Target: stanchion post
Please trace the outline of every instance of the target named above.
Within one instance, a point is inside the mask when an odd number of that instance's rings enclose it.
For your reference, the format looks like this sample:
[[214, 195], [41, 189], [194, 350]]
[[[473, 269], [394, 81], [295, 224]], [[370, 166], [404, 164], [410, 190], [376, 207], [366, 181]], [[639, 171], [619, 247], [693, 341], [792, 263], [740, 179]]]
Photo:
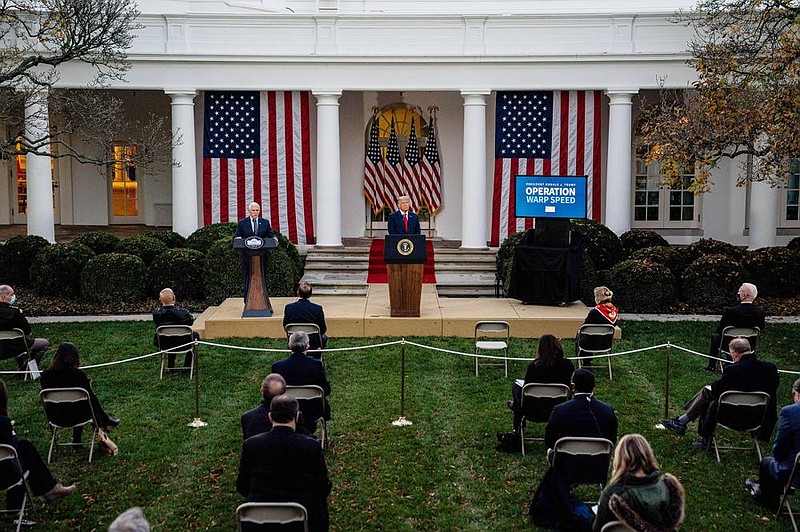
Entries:
[[667, 342], [665, 353], [665, 394], [664, 415], [665, 419], [669, 417], [669, 399], [670, 391], [669, 393], [670, 385], [670, 356], [671, 344]]
[[405, 369], [406, 347], [407, 346], [404, 337], [401, 341], [401, 393], [400, 416], [397, 420], [393, 421], [391, 425], [398, 426], [405, 426], [412, 425], [411, 421], [406, 419], [404, 415], [405, 389]]
[[197, 347], [197, 341], [194, 342], [192, 355], [194, 358], [194, 375], [195, 415], [194, 420], [187, 425], [194, 428], [203, 427], [209, 425], [200, 418], [199, 407], [199, 359]]

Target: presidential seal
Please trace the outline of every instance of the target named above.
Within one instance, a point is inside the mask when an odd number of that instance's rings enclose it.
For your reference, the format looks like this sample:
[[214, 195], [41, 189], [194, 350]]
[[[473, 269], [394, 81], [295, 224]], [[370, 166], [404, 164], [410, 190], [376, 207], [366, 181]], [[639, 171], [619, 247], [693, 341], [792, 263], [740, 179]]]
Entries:
[[251, 236], [245, 240], [245, 246], [249, 249], [261, 249], [264, 244], [264, 240], [260, 237], [256, 236]]
[[398, 253], [403, 256], [407, 256], [411, 255], [414, 251], [414, 243], [409, 239], [405, 238], [398, 241], [396, 247]]

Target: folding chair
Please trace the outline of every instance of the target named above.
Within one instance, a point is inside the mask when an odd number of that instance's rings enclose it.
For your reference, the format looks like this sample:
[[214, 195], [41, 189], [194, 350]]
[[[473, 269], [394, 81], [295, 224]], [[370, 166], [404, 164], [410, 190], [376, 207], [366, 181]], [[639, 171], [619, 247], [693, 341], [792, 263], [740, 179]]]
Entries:
[[[294, 332], [306, 332], [309, 336], [316, 335], [319, 340], [320, 347], [322, 344], [322, 337], [320, 327], [314, 323], [289, 323], [284, 328], [287, 335], [287, 340]], [[323, 351], [320, 350], [319, 352], [310, 354], [315, 358], [319, 359], [324, 365]]]
[[[578, 368], [584, 367], [589, 368], [601, 368], [604, 366], [594, 364], [594, 358], [590, 364], [582, 364], [582, 357], [584, 354], [593, 355], [611, 354], [615, 330], [615, 326], [608, 324], [583, 324], [579, 329], [576, 341], [578, 344]], [[580, 341], [583, 336], [590, 337], [593, 348], [580, 347]], [[613, 380], [611, 361], [611, 356], [606, 357], [609, 379]]]
[[[90, 439], [89, 464], [92, 460], [94, 444], [99, 432], [99, 426], [95, 417], [89, 393], [84, 388], [52, 388], [41, 390], [40, 395], [47, 419], [52, 431], [47, 463], [50, 463], [57, 440], [58, 429], [71, 429], [93, 423], [92, 435]], [[79, 446], [83, 443], [73, 443], [58, 443], [59, 446]]]
[[628, 525], [623, 522], [619, 521], [612, 521], [607, 523], [602, 527], [601, 532], [630, 532], [635, 529], [629, 527]]
[[[769, 394], [762, 392], [727, 391], [722, 394], [717, 402], [716, 426], [725, 428], [735, 432], [751, 432], [760, 463], [762, 455], [756, 433], [760, 428], [763, 421], [770, 398]], [[724, 447], [717, 444], [716, 431], [712, 435], [710, 445], [714, 447], [717, 461], [720, 462], [719, 449], [750, 449], [750, 447]]]
[[[730, 341], [736, 338], [742, 338], [747, 339], [752, 351], [754, 352], [760, 335], [760, 329], [757, 327], [739, 327], [729, 326], [724, 328], [720, 337], [720, 345], [718, 351], [718, 358], [726, 358], [731, 361], [729, 349]], [[716, 368], [721, 372], [723, 369], [723, 361], [717, 360]]]
[[191, 360], [189, 370], [189, 377], [192, 378], [195, 369], [196, 357], [193, 332], [191, 326], [187, 325], [165, 325], [157, 328], [156, 333], [157, 341], [159, 350], [167, 352], [161, 352], [160, 379], [163, 379], [164, 371], [185, 371], [186, 367], [165, 367], [165, 357], [176, 357], [180, 354], [185, 356], [187, 353], [191, 353]]
[[35, 510], [33, 502], [34, 499], [27, 481], [29, 475], [29, 471], [24, 471], [18, 456], [16, 450], [13, 446], [5, 444], [0, 444], [0, 491], [6, 492], [15, 487], [22, 485], [24, 488], [24, 493], [22, 503], [19, 510], [6, 509], [2, 513], [16, 514], [17, 532], [19, 532], [23, 523], [26, 505], [30, 500], [31, 509]]
[[796, 475], [800, 470], [797, 463], [800, 463], [800, 453], [798, 453], [795, 458], [794, 464], [790, 474], [786, 481], [778, 508], [775, 514], [777, 520], [785, 507], [786, 511], [790, 518], [794, 532], [798, 532], [798, 527], [789, 502], [789, 495], [794, 492], [795, 489], [792, 485]]
[[319, 401], [321, 406], [320, 412], [322, 413], [320, 418], [322, 422], [322, 433], [321, 444], [323, 449], [329, 446], [327, 422], [324, 415], [325, 409], [325, 400], [324, 391], [320, 386], [314, 385], [287, 385], [285, 393], [295, 398], [301, 405], [301, 412], [303, 401]]
[[[506, 379], [508, 376], [508, 345], [510, 337], [510, 327], [508, 323], [503, 321], [480, 321], [475, 324], [474, 333], [475, 375], [478, 376], [479, 366], [504, 365]], [[491, 362], [479, 362], [479, 354], [484, 351], [502, 351], [504, 355], [505, 359], [503, 363]]]
[[252, 502], [242, 504], [236, 509], [237, 525], [239, 532], [244, 531], [243, 524], [264, 525], [285, 525], [298, 522], [302, 523], [305, 532], [308, 532], [308, 517], [306, 508], [302, 504], [291, 502]]
[[523, 386], [522, 391], [521, 409], [523, 414], [521, 419], [520, 428], [521, 451], [523, 456], [525, 455], [525, 441], [543, 441], [543, 438], [525, 436], [526, 422], [537, 423], [546, 423], [549, 419], [550, 414], [555, 406], [567, 400], [571, 394], [570, 388], [564, 384], [554, 383], [528, 383]]
[[[612, 442], [604, 438], [574, 437], [565, 437], [559, 439], [554, 445], [552, 466], [569, 486], [598, 484], [601, 492], [607, 481], [610, 459], [613, 448]], [[599, 498], [599, 494], [591, 503], [595, 504]]]
[[[3, 358], [9, 358], [20, 359], [17, 366], [22, 367], [27, 369], [31, 356], [28, 344], [24, 332], [20, 329], [17, 328], [13, 329], [0, 331], [0, 353], [6, 354], [10, 353], [12, 354]], [[24, 379], [33, 378], [27, 371], [24, 375]], [[19, 351], [16, 355], [12, 353]]]

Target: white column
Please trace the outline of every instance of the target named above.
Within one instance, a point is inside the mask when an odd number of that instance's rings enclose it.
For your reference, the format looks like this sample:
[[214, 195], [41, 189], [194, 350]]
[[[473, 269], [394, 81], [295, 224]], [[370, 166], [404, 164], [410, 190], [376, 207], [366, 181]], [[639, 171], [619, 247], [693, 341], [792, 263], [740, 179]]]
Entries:
[[620, 235], [631, 228], [632, 137], [632, 97], [639, 91], [633, 88], [623, 90], [609, 90], [605, 92], [610, 101], [609, 112], [608, 155], [606, 178], [605, 225], [618, 235]]
[[[342, 91], [312, 91], [317, 100], [317, 123], [316, 216], [315, 225], [317, 237], [317, 246], [342, 246], [341, 233], [341, 180], [340, 157], [339, 114], [339, 99]], [[358, 209], [363, 208], [359, 202]]]
[[186, 237], [198, 229], [200, 222], [198, 214], [198, 185], [196, 156], [194, 99], [197, 91], [189, 89], [164, 90], [171, 99], [173, 148], [172, 153], [174, 164], [172, 168], [172, 230]]
[[776, 245], [777, 214], [779, 209], [779, 192], [786, 193], [783, 189], [772, 188], [769, 183], [754, 180], [751, 184], [749, 208], [749, 250]]
[[[53, 193], [51, 159], [48, 155], [39, 155], [28, 153], [26, 157], [27, 197], [28, 202], [27, 223], [27, 234], [41, 236], [53, 244], [55, 240], [53, 206]], [[35, 146], [49, 135], [48, 97], [47, 90], [32, 90], [26, 98], [25, 113], [24, 134], [27, 140]], [[49, 153], [49, 143], [45, 141], [44, 145], [37, 147], [37, 151], [44, 153]]]
[[471, 91], [460, 91], [464, 102], [464, 121], [462, 187], [462, 229], [461, 248], [470, 248], [485, 249], [487, 245], [487, 233], [486, 170], [487, 166], [486, 155], [486, 107], [489, 91]]

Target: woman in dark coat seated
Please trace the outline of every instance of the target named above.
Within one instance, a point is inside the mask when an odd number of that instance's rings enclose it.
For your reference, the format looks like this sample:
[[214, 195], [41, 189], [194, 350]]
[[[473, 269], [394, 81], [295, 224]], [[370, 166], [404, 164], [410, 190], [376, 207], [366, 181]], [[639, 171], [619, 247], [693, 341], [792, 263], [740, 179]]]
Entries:
[[[539, 338], [537, 357], [528, 366], [524, 380], [524, 384], [533, 383], [558, 383], [570, 386], [572, 374], [575, 370], [573, 363], [564, 357], [563, 349], [558, 338], [550, 334], [545, 334]], [[522, 392], [523, 384], [518, 380], [512, 385], [512, 393], [513, 401], [509, 402], [509, 407], [514, 411], [514, 431], [518, 433], [522, 415]], [[543, 418], [549, 417], [549, 412], [541, 412]]]
[[[49, 368], [41, 373], [41, 389], [62, 388], [82, 388], [88, 391], [97, 424], [109, 432], [119, 424], [119, 419], [109, 416], [102, 408], [92, 388], [91, 383], [83, 370], [79, 369], [80, 363], [79, 356], [76, 346], [70, 342], [62, 342], [59, 347]], [[73, 443], [81, 443], [83, 426], [73, 428]]]
[[[75, 489], [74, 485], [64, 486], [56, 480], [32, 443], [26, 439], [18, 439], [14, 433], [12, 421], [8, 415], [8, 392], [5, 382], [0, 378], [0, 444], [10, 445], [15, 448], [23, 470], [29, 471], [28, 482], [33, 495], [42, 496], [49, 502], [53, 502], [71, 493]], [[25, 487], [21, 484], [8, 490], [6, 495], [7, 503], [7, 510], [17, 510], [21, 508], [25, 491]], [[20, 473], [15, 466], [8, 462], [4, 462], [0, 474], [4, 478], [19, 478]], [[5, 469], [9, 467], [14, 469]]]
[[[594, 297], [596, 306], [590, 310], [582, 325], [592, 324], [595, 325], [610, 325], [615, 326], [619, 315], [618, 309], [612, 302], [613, 292], [605, 286], [599, 286], [594, 289]], [[608, 339], [590, 336], [581, 336], [580, 329], [576, 336], [576, 356], [582, 356], [580, 348], [596, 350], [611, 347]]]

